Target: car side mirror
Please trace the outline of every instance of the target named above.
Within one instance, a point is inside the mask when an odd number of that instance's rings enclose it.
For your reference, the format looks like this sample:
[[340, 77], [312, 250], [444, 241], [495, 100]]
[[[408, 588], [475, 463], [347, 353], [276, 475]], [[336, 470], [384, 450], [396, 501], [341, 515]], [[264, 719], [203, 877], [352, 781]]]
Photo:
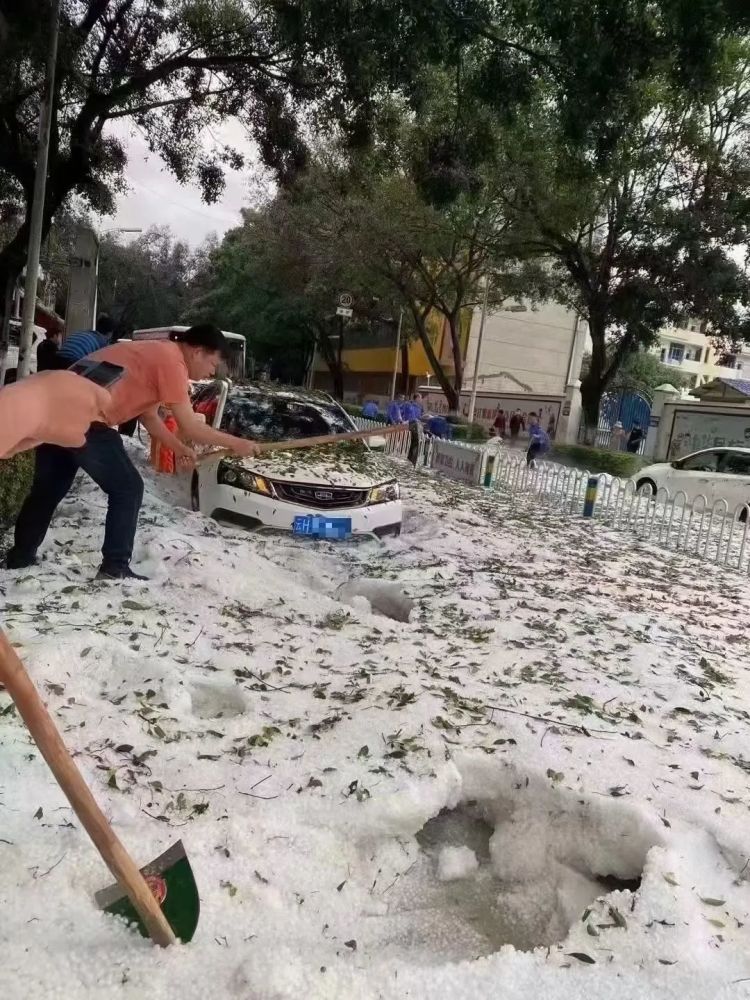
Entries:
[[672, 468], [677, 470], [682, 468], [682, 463], [678, 461], [673, 461], [675, 462], [670, 463]]

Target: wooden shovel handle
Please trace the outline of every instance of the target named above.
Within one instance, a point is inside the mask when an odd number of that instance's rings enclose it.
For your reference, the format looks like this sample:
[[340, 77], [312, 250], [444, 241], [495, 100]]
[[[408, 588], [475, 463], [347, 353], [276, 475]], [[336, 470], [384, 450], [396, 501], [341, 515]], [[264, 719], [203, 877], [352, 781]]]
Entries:
[[[406, 430], [409, 425], [395, 425], [381, 428], [304, 438], [275, 442], [259, 443], [260, 454], [277, 451], [284, 451], [337, 443], [352, 440], [360, 440], [365, 438], [386, 436]], [[222, 458], [235, 454], [231, 449], [225, 448], [205, 453], [198, 458], [198, 464], [210, 458]]]
[[6, 687], [37, 746], [80, 821], [116, 880], [126, 893], [146, 926], [153, 941], [163, 947], [173, 944], [176, 938], [160, 907], [136, 865], [114, 832], [89, 790], [67, 749], [54, 722], [41, 699], [23, 664], [4, 634], [0, 629], [0, 680]]

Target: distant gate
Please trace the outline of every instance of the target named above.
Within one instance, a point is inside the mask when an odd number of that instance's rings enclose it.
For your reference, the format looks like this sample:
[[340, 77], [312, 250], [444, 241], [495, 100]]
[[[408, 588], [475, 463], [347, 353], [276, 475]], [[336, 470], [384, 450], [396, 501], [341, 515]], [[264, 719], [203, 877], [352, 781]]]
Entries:
[[[603, 395], [600, 405], [599, 416], [595, 443], [597, 447], [609, 448], [611, 444], [613, 429], [618, 420], [621, 424], [627, 435], [637, 423], [644, 431], [644, 437], [639, 450], [641, 454], [645, 445], [645, 434], [649, 426], [651, 407], [651, 399], [645, 394], [637, 392], [609, 393]], [[585, 429], [582, 425], [579, 435], [580, 440], [584, 439]]]

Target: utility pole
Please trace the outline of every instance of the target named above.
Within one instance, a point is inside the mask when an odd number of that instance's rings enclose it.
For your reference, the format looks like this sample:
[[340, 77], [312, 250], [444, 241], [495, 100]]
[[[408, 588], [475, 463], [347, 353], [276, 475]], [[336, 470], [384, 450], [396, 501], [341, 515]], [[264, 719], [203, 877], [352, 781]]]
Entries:
[[482, 344], [488, 306], [489, 286], [489, 277], [485, 275], [485, 287], [479, 332], [476, 352], [468, 418], [469, 423], [473, 423], [475, 411], [477, 393], [479, 369], [481, 357]]
[[52, 111], [54, 95], [59, 26], [60, 0], [52, 0], [50, 15], [51, 19], [44, 85], [40, 109], [38, 148], [29, 234], [23, 309], [17, 375], [19, 379], [29, 375], [37, 290], [47, 177]]
[[397, 331], [395, 354], [390, 396], [392, 401], [395, 399], [396, 391], [396, 385], [399, 366], [399, 359], [401, 344], [401, 339], [403, 316], [403, 308], [401, 308], [399, 315], [399, 319]]

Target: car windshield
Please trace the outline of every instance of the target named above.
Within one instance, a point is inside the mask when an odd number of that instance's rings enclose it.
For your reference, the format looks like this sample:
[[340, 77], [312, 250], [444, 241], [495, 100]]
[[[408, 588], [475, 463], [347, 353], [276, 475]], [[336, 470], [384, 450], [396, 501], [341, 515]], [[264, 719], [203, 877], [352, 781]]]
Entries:
[[325, 402], [304, 401], [272, 395], [234, 393], [230, 395], [226, 403], [220, 429], [236, 436], [264, 441], [282, 441], [349, 432], [355, 429], [346, 414], [333, 405]]

